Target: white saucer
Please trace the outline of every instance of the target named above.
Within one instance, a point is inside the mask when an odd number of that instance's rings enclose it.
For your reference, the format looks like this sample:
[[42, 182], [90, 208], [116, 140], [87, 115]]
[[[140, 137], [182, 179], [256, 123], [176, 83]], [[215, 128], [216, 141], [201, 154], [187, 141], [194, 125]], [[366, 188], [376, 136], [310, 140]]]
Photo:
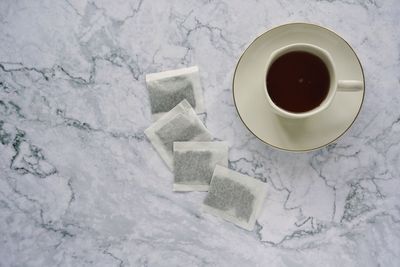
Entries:
[[271, 52], [283, 46], [295, 43], [308, 43], [316, 45], [326, 50], [331, 54], [337, 69], [337, 80], [360, 80], [365, 84], [362, 66], [354, 51], [347, 42], [335, 33], [323, 27], [311, 24], [301, 23], [293, 23], [276, 27], [264, 33], [255, 39], [245, 51], [241, 57], [236, 67], [233, 79], [233, 95], [236, 108], [241, 119], [247, 128], [260, 140], [276, 148], [292, 151], [307, 151], [320, 148], [334, 141], [347, 131], [357, 117], [364, 99], [365, 89], [354, 92], [337, 92], [335, 98], [327, 109], [318, 114], [306, 119], [287, 119], [275, 114], [269, 105], [264, 91], [265, 67], [266, 62]]

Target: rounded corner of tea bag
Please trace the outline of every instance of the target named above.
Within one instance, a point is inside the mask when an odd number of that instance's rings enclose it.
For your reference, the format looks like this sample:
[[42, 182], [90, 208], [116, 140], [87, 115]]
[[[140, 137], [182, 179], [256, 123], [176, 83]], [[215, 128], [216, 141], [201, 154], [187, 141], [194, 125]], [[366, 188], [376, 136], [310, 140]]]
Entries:
[[199, 72], [199, 68], [198, 65], [194, 65], [186, 68], [187, 72], [191, 73], [195, 73]]
[[255, 224], [251, 224], [253, 225], [248, 225], [241, 227], [244, 229], [251, 232], [252, 231], [254, 230], [255, 226]]
[[177, 105], [179, 105], [183, 108], [184, 108], [185, 111], [187, 111], [194, 108], [190, 105], [190, 103], [185, 99], [184, 99]]
[[148, 84], [147, 83], [151, 82], [151, 74], [146, 74], [145, 77], [145, 81], [148, 86]]

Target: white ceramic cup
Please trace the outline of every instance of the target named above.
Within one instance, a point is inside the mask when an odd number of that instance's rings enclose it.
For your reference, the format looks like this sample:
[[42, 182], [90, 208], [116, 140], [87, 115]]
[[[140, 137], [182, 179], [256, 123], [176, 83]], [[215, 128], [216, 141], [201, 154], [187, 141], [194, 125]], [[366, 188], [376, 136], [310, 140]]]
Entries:
[[331, 103], [337, 91], [357, 91], [363, 89], [363, 81], [353, 80], [337, 80], [334, 62], [330, 54], [325, 50], [317, 46], [305, 43], [297, 43], [289, 45], [280, 48], [271, 53], [266, 65], [265, 72], [266, 76], [272, 63], [279, 57], [289, 52], [300, 51], [307, 52], [319, 57], [325, 64], [328, 70], [330, 78], [330, 84], [328, 93], [325, 99], [321, 103], [320, 105], [313, 109], [305, 112], [292, 112], [281, 108], [275, 104], [269, 95], [266, 79], [264, 79], [265, 94], [268, 101], [275, 113], [284, 117], [296, 119], [306, 118], [314, 115], [326, 109]]

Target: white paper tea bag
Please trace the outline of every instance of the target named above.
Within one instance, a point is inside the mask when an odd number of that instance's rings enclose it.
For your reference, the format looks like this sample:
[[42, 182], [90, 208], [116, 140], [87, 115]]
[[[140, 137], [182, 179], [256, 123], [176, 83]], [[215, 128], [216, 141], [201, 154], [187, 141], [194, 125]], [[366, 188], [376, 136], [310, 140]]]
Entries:
[[256, 220], [260, 213], [266, 194], [266, 184], [249, 176], [241, 174], [235, 171], [217, 165], [214, 171], [209, 190], [207, 195], [203, 203], [203, 210], [209, 213], [222, 218], [250, 231], [254, 228]]
[[154, 147], [171, 170], [173, 167], [173, 143], [179, 141], [212, 141], [212, 136], [198, 117], [186, 99], [184, 100], [163, 116], [144, 131]]
[[153, 120], [156, 120], [169, 111], [185, 98], [198, 114], [205, 112], [202, 90], [199, 75], [199, 71], [197, 66], [185, 68], [174, 70], [166, 71], [158, 73], [154, 73], [146, 75], [146, 83], [150, 99], [151, 111]]
[[227, 142], [174, 142], [173, 162], [174, 178], [173, 191], [207, 191], [216, 165], [219, 165], [227, 167], [228, 163], [228, 146]]

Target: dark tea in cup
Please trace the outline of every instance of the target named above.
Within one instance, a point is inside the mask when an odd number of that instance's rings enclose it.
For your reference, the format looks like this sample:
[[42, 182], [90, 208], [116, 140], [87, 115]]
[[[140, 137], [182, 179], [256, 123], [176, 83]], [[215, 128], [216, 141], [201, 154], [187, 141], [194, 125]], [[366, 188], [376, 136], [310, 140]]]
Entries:
[[330, 75], [327, 67], [321, 58], [311, 53], [303, 51], [291, 51], [280, 56], [273, 61], [267, 72], [266, 78], [267, 92], [274, 103], [279, 107], [287, 111], [297, 113], [306, 112], [315, 109], [324, 101], [328, 94], [330, 86]]

